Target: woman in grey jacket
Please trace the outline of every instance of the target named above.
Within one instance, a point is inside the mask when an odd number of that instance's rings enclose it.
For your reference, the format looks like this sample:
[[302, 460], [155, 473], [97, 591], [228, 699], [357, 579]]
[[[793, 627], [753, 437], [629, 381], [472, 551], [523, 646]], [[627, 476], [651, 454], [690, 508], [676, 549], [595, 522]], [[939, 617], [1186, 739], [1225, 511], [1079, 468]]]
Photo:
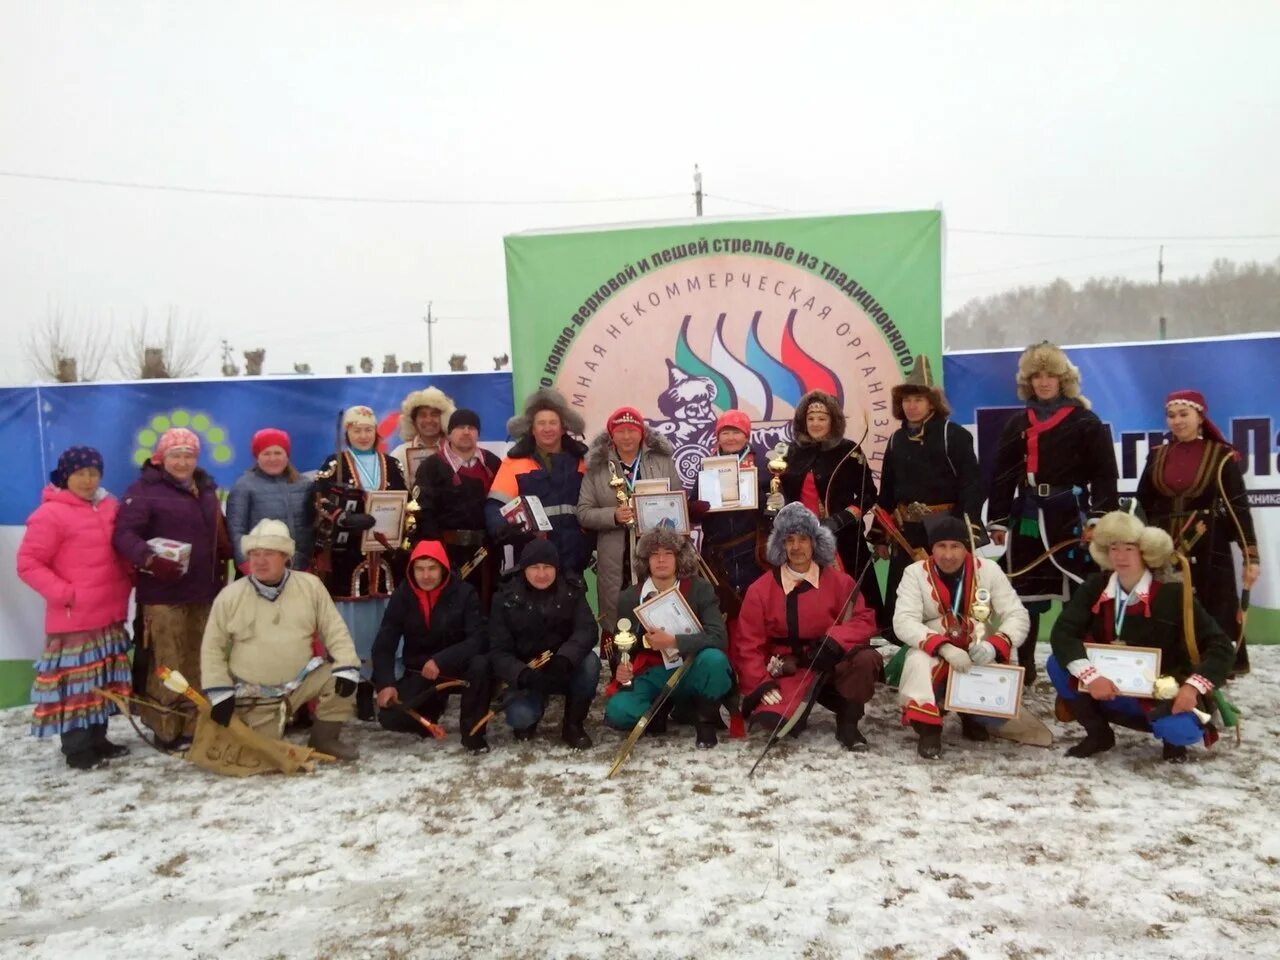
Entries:
[[237, 568], [247, 574], [247, 562], [241, 551], [241, 538], [263, 519], [274, 519], [286, 523], [297, 548], [289, 568], [304, 571], [310, 569], [314, 544], [312, 484], [300, 475], [290, 462], [290, 438], [284, 430], [268, 428], [255, 432], [250, 447], [257, 463], [239, 478], [228, 496], [226, 508], [227, 526], [233, 546]]

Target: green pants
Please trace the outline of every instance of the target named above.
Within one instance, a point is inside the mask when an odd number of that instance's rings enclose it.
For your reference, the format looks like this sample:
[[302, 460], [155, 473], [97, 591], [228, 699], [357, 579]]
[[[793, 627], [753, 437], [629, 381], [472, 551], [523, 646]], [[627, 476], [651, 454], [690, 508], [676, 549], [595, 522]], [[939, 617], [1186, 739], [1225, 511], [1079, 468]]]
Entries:
[[[673, 691], [667, 702], [679, 702], [696, 696], [718, 701], [728, 694], [733, 686], [732, 674], [726, 654], [719, 649], [709, 648], [699, 652]], [[604, 719], [607, 724], [617, 729], [631, 730], [656, 698], [669, 679], [670, 672], [660, 667], [653, 667], [634, 678], [631, 690], [619, 690], [605, 704]]]

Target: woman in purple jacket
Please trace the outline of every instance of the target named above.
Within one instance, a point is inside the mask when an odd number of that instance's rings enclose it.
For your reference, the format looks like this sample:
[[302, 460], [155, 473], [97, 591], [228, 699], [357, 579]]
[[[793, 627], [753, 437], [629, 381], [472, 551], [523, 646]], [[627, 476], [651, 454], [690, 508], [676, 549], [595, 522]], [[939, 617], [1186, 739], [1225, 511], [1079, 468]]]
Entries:
[[100, 453], [89, 447], [72, 447], [62, 454], [43, 494], [42, 503], [30, 517], [17, 556], [18, 576], [46, 601], [44, 656], [35, 664], [33, 736], [59, 735], [67, 765], [77, 769], [90, 769], [129, 752], [128, 748], [107, 740], [107, 720], [116, 708], [96, 691], [100, 689], [127, 696], [130, 692], [128, 654], [129, 638], [124, 627], [132, 584], [129, 569], [112, 550], [112, 535], [119, 502], [100, 487], [103, 463]]
[[[172, 749], [184, 749], [195, 732], [195, 712], [188, 701], [164, 687], [155, 674], [155, 667], [164, 666], [179, 670], [197, 689], [200, 685], [200, 648], [205, 625], [213, 599], [225, 581], [227, 561], [231, 556], [216, 485], [211, 477], [197, 466], [200, 439], [188, 429], [174, 428], [163, 433], [150, 460], [142, 466], [142, 475], [125, 493], [113, 540], [116, 551], [138, 569], [137, 596], [138, 614], [134, 668], [134, 688], [164, 710], [144, 706], [140, 711], [143, 721], [155, 732], [158, 743]], [[158, 538], [191, 546], [185, 563], [160, 555], [152, 542]]]

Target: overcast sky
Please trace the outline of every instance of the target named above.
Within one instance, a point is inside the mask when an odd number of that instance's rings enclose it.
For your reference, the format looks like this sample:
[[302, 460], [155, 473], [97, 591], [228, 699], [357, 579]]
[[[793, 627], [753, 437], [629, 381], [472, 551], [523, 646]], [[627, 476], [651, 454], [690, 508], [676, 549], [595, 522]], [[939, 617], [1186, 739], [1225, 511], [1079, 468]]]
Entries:
[[[1201, 273], [1215, 258], [1270, 259], [1280, 255], [1280, 90], [1275, 59], [1280, 3], [1118, 3], [451, 3], [83, 2], [0, 0], [0, 319], [5, 337], [0, 383], [28, 382], [34, 376], [19, 346], [50, 311], [116, 330], [174, 308], [206, 329], [209, 374], [217, 371], [221, 337], [238, 348], [266, 347], [269, 373], [309, 361], [316, 373], [337, 373], [364, 354], [426, 360], [425, 304], [434, 301], [436, 368], [455, 350], [483, 370], [507, 339], [502, 235], [522, 229], [688, 217], [694, 164], [702, 164], [707, 215], [936, 207], [947, 214], [946, 309], [1019, 283], [1102, 274], [1153, 280], [1160, 239], [1170, 277]], [[393, 204], [240, 197], [51, 182], [15, 174], [264, 193], [449, 201]], [[1049, 239], [971, 231], [1142, 239]]]

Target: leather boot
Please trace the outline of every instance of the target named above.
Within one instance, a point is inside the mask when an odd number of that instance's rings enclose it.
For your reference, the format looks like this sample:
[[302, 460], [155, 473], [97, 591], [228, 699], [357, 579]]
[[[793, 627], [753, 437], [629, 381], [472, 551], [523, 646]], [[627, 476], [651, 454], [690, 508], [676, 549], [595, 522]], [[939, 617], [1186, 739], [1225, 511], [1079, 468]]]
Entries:
[[590, 706], [591, 701], [566, 698], [561, 734], [562, 741], [572, 749], [577, 750], [588, 749], [593, 746], [593, 741], [585, 730], [585, 722]]
[[942, 730], [941, 725], [927, 724], [920, 721], [912, 721], [911, 725], [919, 736], [917, 747], [917, 753], [921, 758], [933, 760], [940, 757], [942, 750], [942, 744], [941, 740]]
[[717, 729], [721, 722], [719, 701], [699, 696], [692, 699], [695, 713], [696, 746], [700, 749], [710, 749], [718, 746]]
[[107, 724], [99, 724], [91, 727], [93, 742], [93, 751], [100, 757], [107, 759], [112, 759], [129, 755], [130, 749], [125, 745], [115, 743], [107, 739]]
[[1066, 751], [1067, 756], [1077, 758], [1085, 758], [1111, 749], [1115, 743], [1115, 737], [1110, 725], [1095, 700], [1086, 694], [1079, 696], [1070, 702], [1076, 719], [1086, 732], [1086, 737]]
[[990, 739], [989, 730], [973, 716], [968, 714], [960, 714], [962, 735], [965, 739], [977, 742], [984, 742]]
[[356, 698], [357, 718], [362, 721], [372, 722], [376, 719], [375, 708], [375, 693], [372, 681], [362, 680], [358, 683]]
[[841, 701], [836, 716], [836, 738], [848, 751], [861, 752], [869, 750], [869, 745], [865, 737], [861, 732], [858, 725], [864, 714], [864, 704], [847, 701]]
[[1188, 760], [1188, 752], [1186, 747], [1167, 743], [1163, 743], [1162, 757], [1165, 762], [1177, 764], [1185, 764]]
[[526, 742], [534, 739], [537, 731], [537, 722], [527, 727], [519, 729], [513, 729], [513, 739], [519, 742]]
[[359, 758], [359, 751], [354, 747], [340, 742], [340, 736], [343, 725], [343, 721], [323, 720], [315, 719], [308, 745], [319, 752], [327, 754], [343, 761], [352, 761]]
[[673, 705], [670, 697], [650, 720], [645, 729], [643, 736], [660, 736], [667, 733], [669, 716]]

